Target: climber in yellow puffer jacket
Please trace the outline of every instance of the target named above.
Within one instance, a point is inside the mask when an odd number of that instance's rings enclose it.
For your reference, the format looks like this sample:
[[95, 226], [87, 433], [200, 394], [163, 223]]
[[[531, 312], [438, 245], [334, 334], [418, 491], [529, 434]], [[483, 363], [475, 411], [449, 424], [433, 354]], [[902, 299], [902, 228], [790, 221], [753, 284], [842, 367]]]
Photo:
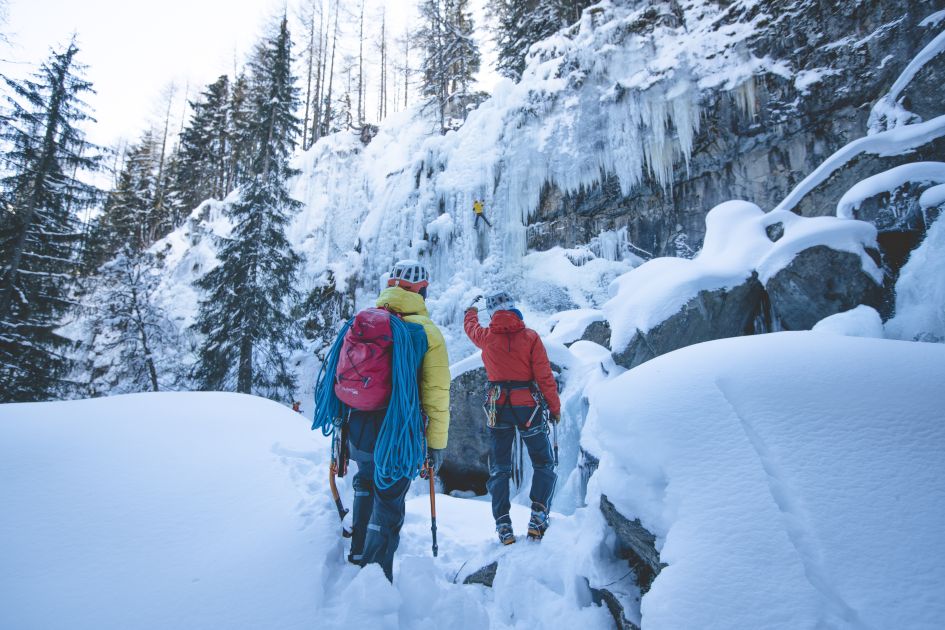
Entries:
[[[445, 341], [440, 331], [430, 318], [425, 303], [425, 297], [428, 281], [425, 277], [426, 269], [413, 261], [400, 261], [394, 268], [388, 281], [388, 287], [382, 291], [376, 301], [376, 307], [389, 309], [403, 316], [404, 321], [422, 325], [426, 334], [428, 345], [422, 363], [419, 387], [422, 407], [429, 420], [427, 431], [427, 442], [430, 449], [440, 451], [446, 448], [448, 438], [450, 377], [448, 356]], [[409, 275], [410, 262], [419, 268], [417, 280], [398, 277], [395, 275]]]
[[[378, 410], [351, 410], [348, 416], [349, 445], [352, 459], [357, 463], [358, 471], [353, 480], [354, 496], [352, 522], [352, 543], [348, 561], [361, 566], [371, 563], [379, 564], [387, 578], [393, 582], [393, 556], [399, 544], [400, 531], [405, 519], [405, 498], [410, 486], [410, 477], [401, 478], [385, 488], [375, 484], [375, 448], [387, 411], [386, 407]], [[421, 407], [428, 420], [426, 435], [428, 459], [436, 472], [440, 469], [448, 439], [450, 377], [447, 352], [443, 336], [429, 317], [424, 300], [430, 277], [425, 267], [415, 260], [401, 260], [392, 267], [386, 287], [377, 298], [376, 306], [397, 314], [418, 333], [421, 326], [426, 336], [426, 350], [417, 376]]]

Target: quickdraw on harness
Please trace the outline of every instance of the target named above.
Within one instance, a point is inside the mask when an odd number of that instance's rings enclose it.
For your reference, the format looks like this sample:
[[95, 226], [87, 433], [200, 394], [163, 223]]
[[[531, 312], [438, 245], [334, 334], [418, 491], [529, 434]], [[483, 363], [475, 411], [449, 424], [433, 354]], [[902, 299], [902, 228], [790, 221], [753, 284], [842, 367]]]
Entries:
[[543, 421], [547, 421], [549, 415], [547, 411], [547, 404], [533, 381], [490, 381], [490, 386], [487, 391], [486, 398], [483, 408], [487, 421], [488, 426], [495, 427], [498, 408], [498, 400], [505, 394], [505, 401], [501, 407], [511, 409], [511, 395], [513, 391], [525, 389], [529, 390], [536, 404], [528, 420], [525, 424], [525, 428], [531, 427], [539, 410], [543, 409], [542, 414]]

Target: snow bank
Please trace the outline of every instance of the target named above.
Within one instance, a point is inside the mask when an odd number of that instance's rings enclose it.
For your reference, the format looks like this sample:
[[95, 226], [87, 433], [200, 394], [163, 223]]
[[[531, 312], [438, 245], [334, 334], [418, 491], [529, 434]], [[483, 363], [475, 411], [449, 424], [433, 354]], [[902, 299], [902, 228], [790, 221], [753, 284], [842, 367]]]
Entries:
[[[344, 561], [347, 550], [327, 487], [328, 440], [309, 430], [309, 420], [275, 403], [244, 395], [209, 393], [161, 393], [67, 402], [0, 406], [0, 562], [0, 627], [7, 628], [367, 628], [449, 627], [458, 629], [540, 627], [610, 628], [613, 622], [606, 608], [592, 604], [585, 577], [631, 599], [637, 594], [623, 562], [600, 551], [605, 530], [599, 510], [587, 509], [568, 517], [553, 512], [553, 525], [542, 546], [521, 544], [510, 550], [497, 544], [489, 501], [437, 495], [439, 558], [431, 556], [429, 500], [425, 481], [410, 490], [392, 587], [376, 565], [360, 570]], [[497, 559], [501, 562], [494, 590], [461, 584], [467, 575]], [[529, 510], [516, 501], [511, 513], [517, 531], [524, 534]], [[338, 481], [345, 505], [351, 506], [350, 477]]]
[[322, 485], [327, 464], [325, 444], [312, 441], [307, 419], [271, 401], [235, 394], [181, 393], [135, 395], [62, 403], [0, 405], [0, 556], [0, 626], [7, 628], [225, 628], [303, 627], [315, 620], [324, 561], [334, 539], [329, 503], [308, 503], [294, 480], [312, 474], [311, 482]]
[[823, 333], [872, 338], [884, 338], [884, 329], [880, 315], [874, 308], [864, 305], [860, 305], [850, 310], [832, 315], [823, 319], [813, 326], [812, 331]]
[[657, 358], [593, 390], [586, 434], [591, 434], [602, 458], [587, 501], [604, 492], [627, 518], [638, 517], [657, 537], [662, 561], [668, 564], [642, 602], [643, 628], [701, 628], [939, 628], [945, 609], [940, 587], [945, 580], [945, 536], [940, 525], [945, 519], [945, 425], [941, 421], [945, 398], [940, 387], [945, 377], [945, 346], [803, 333], [780, 333], [699, 344]]
[[945, 341], [945, 255], [945, 222], [940, 218], [932, 224], [920, 246], [914, 250], [901, 270], [895, 289], [895, 315], [886, 324], [886, 334], [893, 338], [907, 340]]
[[[699, 292], [733, 288], [743, 283], [755, 272], [764, 284], [793, 260], [800, 251], [819, 245], [860, 255], [863, 270], [881, 285], [883, 273], [864, 250], [876, 247], [876, 229], [868, 223], [832, 217], [805, 218], [786, 211], [763, 212], [758, 206], [744, 201], [730, 201], [716, 206], [706, 215], [706, 236], [702, 250], [692, 259], [674, 258], [659, 258], [651, 260], [616, 279], [611, 286], [612, 297], [603, 307], [612, 328], [611, 346], [616, 352], [625, 349], [636, 330], [646, 332], [678, 311]], [[778, 224], [783, 227], [783, 235], [775, 242], [768, 236], [767, 229]]]
[[923, 192], [919, 199], [920, 207], [926, 209], [937, 207], [945, 205], [945, 184], [941, 184], [929, 188]]

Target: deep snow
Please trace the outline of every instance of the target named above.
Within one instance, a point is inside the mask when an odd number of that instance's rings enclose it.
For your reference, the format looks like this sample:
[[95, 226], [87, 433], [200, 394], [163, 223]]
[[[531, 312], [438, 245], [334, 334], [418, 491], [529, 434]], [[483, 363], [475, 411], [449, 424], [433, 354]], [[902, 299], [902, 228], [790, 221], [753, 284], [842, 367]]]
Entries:
[[945, 392], [945, 346], [802, 332], [779, 333], [698, 344], [653, 360], [591, 391], [585, 445], [601, 457], [600, 471], [592, 478], [587, 502], [603, 492], [629, 517], [637, 517], [657, 536], [663, 562], [668, 564], [641, 603], [645, 629], [818, 628], [939, 628], [945, 612], [945, 535], [941, 529], [945, 518]]
[[[392, 587], [376, 567], [360, 571], [345, 563], [340, 528], [327, 488], [327, 440], [308, 430], [308, 420], [273, 402], [229, 393], [142, 394], [84, 401], [0, 406], [0, 618], [2, 628], [187, 628], [334, 627], [355, 623], [380, 628], [432, 626], [457, 628], [612, 627], [608, 611], [592, 603], [589, 587], [607, 585], [627, 607], [627, 616], [647, 628], [935, 628], [945, 611], [939, 588], [945, 579], [945, 489], [945, 425], [942, 421], [945, 346], [809, 333], [776, 334], [707, 343], [674, 352], [625, 373], [602, 364], [590, 341], [573, 344], [565, 406], [586, 396], [592, 405], [585, 428], [562, 438], [601, 456], [601, 468], [590, 481], [586, 504], [573, 498], [575, 473], [563, 481], [574, 505], [558, 507], [545, 542], [502, 548], [494, 541], [488, 501], [437, 495], [440, 558], [430, 557], [429, 499], [422, 481], [412, 488]], [[642, 601], [596, 506], [602, 491], [629, 517], [637, 517], [657, 535], [665, 568]], [[494, 588], [461, 585], [465, 576], [496, 558], [500, 563]], [[522, 533], [528, 512], [521, 502], [513, 507], [515, 526]], [[350, 506], [349, 482], [340, 485]]]

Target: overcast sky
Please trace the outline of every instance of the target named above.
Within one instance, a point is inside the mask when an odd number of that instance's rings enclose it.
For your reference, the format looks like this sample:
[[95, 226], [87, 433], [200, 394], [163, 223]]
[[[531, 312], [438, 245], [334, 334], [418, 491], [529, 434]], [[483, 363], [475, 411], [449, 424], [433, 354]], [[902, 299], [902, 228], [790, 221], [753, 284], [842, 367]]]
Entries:
[[[179, 109], [183, 109], [183, 90], [188, 89], [191, 98], [222, 73], [233, 74], [234, 61], [240, 66], [270, 18], [282, 13], [286, 0], [9, 0], [9, 16], [5, 29], [11, 44], [0, 46], [0, 72], [16, 77], [22, 77], [47, 57], [51, 46], [63, 47], [76, 32], [80, 49], [79, 60], [88, 66], [87, 74], [98, 93], [88, 98], [98, 122], [89, 129], [90, 140], [109, 146], [122, 137], [135, 139], [150, 121], [163, 119], [162, 94], [172, 82], [177, 86]], [[413, 15], [414, 0], [374, 0], [376, 4], [387, 3], [392, 32], [399, 33], [409, 14]], [[296, 0], [289, 0], [290, 13]]]

